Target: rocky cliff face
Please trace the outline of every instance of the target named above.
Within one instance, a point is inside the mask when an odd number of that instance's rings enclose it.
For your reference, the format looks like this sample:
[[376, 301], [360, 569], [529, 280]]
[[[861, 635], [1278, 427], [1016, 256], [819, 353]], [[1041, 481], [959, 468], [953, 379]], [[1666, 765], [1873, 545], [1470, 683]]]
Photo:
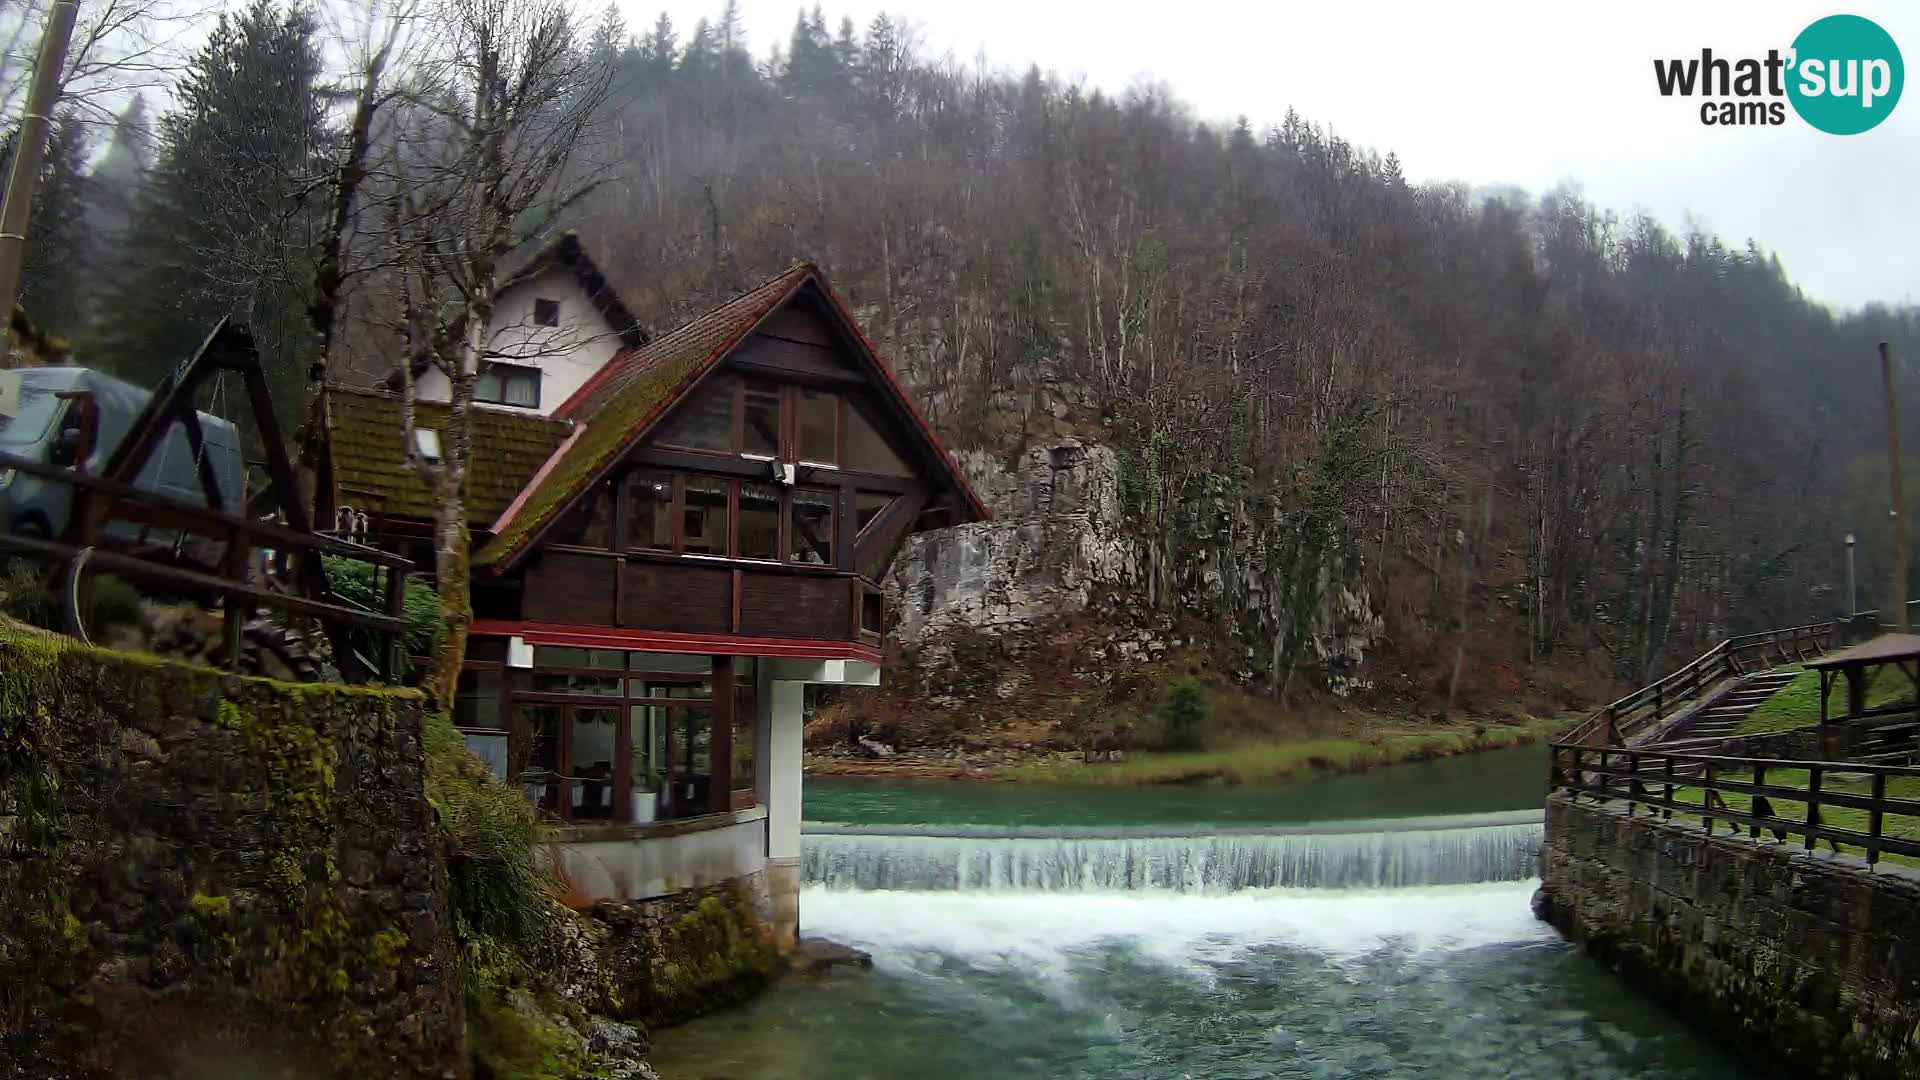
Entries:
[[1336, 541], [1301, 542], [1308, 527], [1280, 512], [1248, 504], [1232, 482], [1193, 485], [1165, 500], [1157, 514], [1142, 507], [1140, 468], [1114, 447], [1072, 437], [1055, 437], [1032, 444], [1010, 463], [977, 450], [958, 455], [980, 495], [996, 513], [995, 520], [913, 536], [896, 559], [886, 586], [899, 621], [892, 632], [917, 680], [938, 701], [968, 702], [985, 683], [960, 670], [955, 658], [987, 647], [1001, 660], [1071, 643], [1073, 676], [1108, 682], [1116, 666], [1154, 660], [1182, 646], [1203, 653], [1211, 666], [1247, 683], [1270, 681], [1304, 670], [1339, 694], [1367, 687], [1365, 660], [1384, 630], [1352, 553]]

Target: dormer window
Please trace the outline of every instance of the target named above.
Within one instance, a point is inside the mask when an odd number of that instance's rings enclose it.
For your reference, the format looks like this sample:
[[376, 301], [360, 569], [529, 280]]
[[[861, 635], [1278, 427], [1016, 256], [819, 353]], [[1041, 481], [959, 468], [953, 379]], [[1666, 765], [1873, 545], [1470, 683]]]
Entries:
[[474, 399], [477, 403], [501, 405], [523, 408], [539, 408], [541, 372], [537, 367], [496, 362], [488, 364], [478, 377], [475, 384]]
[[544, 327], [557, 327], [560, 322], [560, 302], [554, 299], [538, 298], [534, 302], [534, 310], [533, 315], [535, 324]]

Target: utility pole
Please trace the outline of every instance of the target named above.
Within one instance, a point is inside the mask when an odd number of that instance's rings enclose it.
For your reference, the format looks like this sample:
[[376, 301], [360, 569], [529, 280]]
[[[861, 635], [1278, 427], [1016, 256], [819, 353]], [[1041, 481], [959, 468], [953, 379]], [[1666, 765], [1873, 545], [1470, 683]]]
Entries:
[[1888, 423], [1888, 442], [1890, 458], [1890, 473], [1894, 543], [1894, 587], [1898, 629], [1903, 633], [1911, 633], [1911, 622], [1908, 610], [1908, 548], [1907, 527], [1903, 511], [1902, 467], [1897, 399], [1889, 344], [1883, 340], [1878, 346], [1883, 374]]
[[[77, 0], [55, 0], [51, 5], [15, 147], [15, 151], [0, 211], [0, 317], [10, 329], [18, 294], [25, 238], [54, 108], [61, 92], [60, 80], [77, 14]], [[13, 349], [9, 333], [0, 367], [13, 367]]]
[[1846, 557], [1846, 584], [1847, 606], [1846, 611], [1849, 621], [1859, 610], [1856, 584], [1855, 565], [1855, 552], [1856, 538], [1854, 532], [1847, 532], [1844, 538]]

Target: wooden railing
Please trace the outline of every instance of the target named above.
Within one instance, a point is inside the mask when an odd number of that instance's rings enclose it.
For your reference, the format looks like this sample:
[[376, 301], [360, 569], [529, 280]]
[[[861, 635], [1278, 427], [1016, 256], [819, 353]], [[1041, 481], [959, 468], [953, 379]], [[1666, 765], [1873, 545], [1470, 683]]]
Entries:
[[[1920, 800], [1888, 795], [1892, 781], [1920, 780], [1920, 767], [1829, 761], [1797, 761], [1630, 748], [1598, 747], [1559, 741], [1551, 746], [1551, 789], [1605, 800], [1624, 799], [1630, 816], [1640, 807], [1669, 820], [1676, 814], [1700, 818], [1710, 836], [1724, 820], [1736, 834], [1743, 827], [1756, 840], [1764, 831], [1783, 841], [1797, 835], [1808, 851], [1823, 839], [1837, 852], [1845, 845], [1860, 848], [1871, 866], [1885, 853], [1920, 859], [1920, 806]], [[1865, 813], [1865, 829], [1844, 827], [1826, 818], [1825, 811], [1835, 809]], [[1838, 789], [1831, 778], [1835, 772], [1866, 776], [1867, 792]], [[1769, 771], [1777, 777], [1788, 771], [1805, 771], [1806, 786], [1767, 782]], [[1794, 817], [1776, 811], [1774, 801], [1800, 804], [1803, 811]], [[1888, 817], [1904, 819], [1905, 828], [1889, 833]], [[1727, 801], [1730, 794], [1746, 801], [1744, 809]]]
[[1565, 743], [1593, 747], [1626, 745], [1627, 740], [1673, 716], [1723, 680], [1784, 663], [1798, 663], [1827, 651], [1835, 643], [1835, 623], [1826, 622], [1727, 638], [1681, 668], [1602, 707], [1561, 736]]
[[[231, 665], [240, 654], [243, 624], [259, 606], [318, 620], [330, 630], [351, 627], [374, 631], [382, 644], [373, 666], [380, 676], [390, 680], [399, 674], [399, 642], [404, 630], [404, 581], [412, 562], [403, 557], [363, 545], [221, 511], [114, 480], [0, 452], [0, 468], [69, 485], [75, 494], [73, 516], [89, 515], [88, 527], [97, 534], [106, 521], [126, 520], [207, 539], [221, 548], [219, 572], [210, 573], [88, 543], [0, 532], [0, 553], [27, 557], [63, 569], [67, 632], [83, 632], [77, 605], [71, 602], [84, 575], [95, 571], [112, 573], [184, 592], [217, 595], [224, 603], [224, 656]], [[384, 613], [344, 603], [323, 587], [306, 589], [308, 595], [287, 592], [249, 578], [253, 552], [272, 548], [285, 561], [317, 560], [325, 554], [385, 567]], [[336, 643], [336, 662], [349, 679], [351, 656], [340, 655], [344, 634], [330, 634]], [[324, 581], [324, 575], [306, 574], [306, 581]]]

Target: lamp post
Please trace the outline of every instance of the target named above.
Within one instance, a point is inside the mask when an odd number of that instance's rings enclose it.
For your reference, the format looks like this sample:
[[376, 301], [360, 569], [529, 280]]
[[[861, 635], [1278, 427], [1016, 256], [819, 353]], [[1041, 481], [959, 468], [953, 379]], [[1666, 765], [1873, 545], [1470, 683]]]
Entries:
[[1893, 538], [1895, 624], [1902, 633], [1911, 633], [1908, 603], [1907, 556], [1908, 536], [1904, 510], [1898, 407], [1889, 344], [1884, 341], [1877, 346], [1884, 380], [1891, 490], [1891, 510]]
[[1858, 611], [1855, 569], [1855, 550], [1856, 538], [1852, 532], [1847, 532], [1844, 537], [1846, 560], [1846, 576], [1847, 614], [1850, 620]]

